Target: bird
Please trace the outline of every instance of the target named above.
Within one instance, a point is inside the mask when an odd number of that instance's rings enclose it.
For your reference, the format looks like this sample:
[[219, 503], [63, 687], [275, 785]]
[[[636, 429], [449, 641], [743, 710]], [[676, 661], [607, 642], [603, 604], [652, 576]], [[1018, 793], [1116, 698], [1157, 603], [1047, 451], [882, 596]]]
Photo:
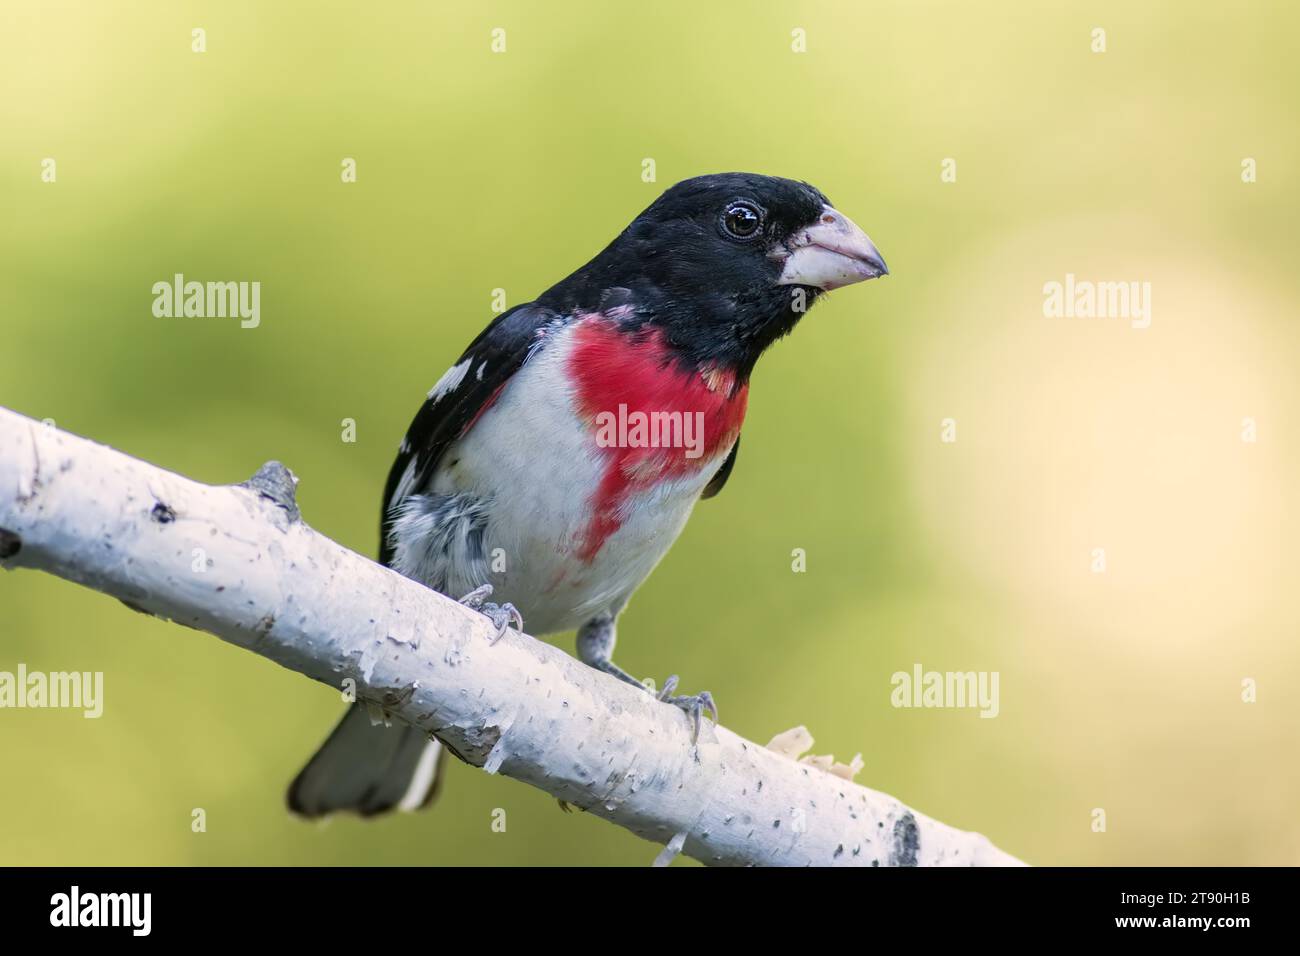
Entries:
[[[386, 484], [380, 518], [381, 563], [488, 616], [500, 638], [511, 624], [539, 636], [575, 630], [579, 660], [684, 710], [697, 738], [704, 712], [716, 723], [718, 708], [710, 692], [678, 696], [676, 674], [658, 690], [614, 664], [618, 615], [680, 534], [697, 502], [718, 495], [735, 468], [752, 372], [763, 351], [792, 330], [815, 301], [831, 290], [889, 274], [882, 256], [865, 232], [806, 181], [734, 172], [696, 176], [669, 187], [591, 260], [535, 298], [497, 315], [430, 390], [401, 443]], [[436, 794], [447, 747], [430, 735], [356, 702], [288, 788], [289, 810], [308, 819], [349, 811], [364, 817], [427, 806]]]

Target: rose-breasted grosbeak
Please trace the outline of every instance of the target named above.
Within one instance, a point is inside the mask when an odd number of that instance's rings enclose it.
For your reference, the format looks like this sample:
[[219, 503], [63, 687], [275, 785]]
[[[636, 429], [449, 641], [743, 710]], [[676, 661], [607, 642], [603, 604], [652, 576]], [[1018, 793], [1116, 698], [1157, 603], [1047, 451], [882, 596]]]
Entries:
[[[533, 301], [497, 316], [434, 387], [412, 423], [388, 478], [381, 516], [381, 561], [407, 576], [481, 609], [502, 632], [522, 611], [535, 635], [577, 629], [577, 653], [585, 663], [642, 687], [612, 661], [617, 616], [680, 533], [697, 500], [718, 494], [734, 468], [752, 368], [766, 347], [789, 331], [822, 292], [888, 273], [883, 259], [863, 231], [805, 182], [732, 172], [689, 179], [667, 190], [594, 259]], [[311, 818], [346, 809], [366, 815], [426, 805], [434, 794], [443, 747], [413, 727], [373, 723], [364, 706], [357, 703], [295, 780], [288, 794], [291, 810]], [[659, 695], [692, 714], [697, 732], [702, 709], [716, 710], [708, 694], [674, 698], [675, 676]], [[509, 603], [486, 604], [489, 593]]]

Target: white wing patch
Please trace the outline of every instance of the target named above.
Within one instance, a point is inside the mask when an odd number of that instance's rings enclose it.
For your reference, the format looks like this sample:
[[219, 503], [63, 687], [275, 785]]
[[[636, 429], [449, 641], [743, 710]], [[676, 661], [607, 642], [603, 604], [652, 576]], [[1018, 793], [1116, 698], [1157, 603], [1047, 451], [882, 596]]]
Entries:
[[430, 740], [422, 752], [407, 790], [396, 808], [404, 812], [412, 812], [421, 808], [436, 780], [438, 765], [438, 757], [442, 746], [437, 740]]
[[428, 393], [428, 398], [435, 402], [441, 400], [444, 396], [457, 388], [464, 379], [471, 365], [471, 359], [466, 359], [462, 362], [448, 369]]

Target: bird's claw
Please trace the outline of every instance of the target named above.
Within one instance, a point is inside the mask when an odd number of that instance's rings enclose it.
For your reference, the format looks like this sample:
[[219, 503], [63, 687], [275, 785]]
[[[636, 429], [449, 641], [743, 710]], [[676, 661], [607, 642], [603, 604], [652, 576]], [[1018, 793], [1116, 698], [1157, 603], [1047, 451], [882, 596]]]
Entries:
[[496, 626], [497, 630], [490, 643], [495, 644], [504, 636], [511, 623], [515, 624], [517, 631], [523, 632], [523, 622], [522, 615], [513, 604], [507, 603], [500, 605], [485, 603], [479, 610]]
[[504, 636], [511, 623], [515, 624], [518, 631], [523, 632], [523, 616], [513, 604], [507, 603], [499, 605], [486, 601], [493, 593], [492, 584], [483, 584], [460, 599], [459, 603], [482, 614], [490, 620], [497, 629], [490, 643], [494, 644]]
[[493, 593], [493, 585], [484, 583], [459, 599], [458, 603], [474, 610], [479, 610]]
[[679, 684], [679, 675], [672, 675], [664, 681], [663, 687], [656, 696], [661, 701], [669, 703], [683, 710], [692, 723], [692, 744], [697, 743], [702, 723], [703, 714], [708, 711], [715, 726], [718, 722], [718, 709], [711, 692], [704, 691], [696, 695], [675, 696], [673, 692]]

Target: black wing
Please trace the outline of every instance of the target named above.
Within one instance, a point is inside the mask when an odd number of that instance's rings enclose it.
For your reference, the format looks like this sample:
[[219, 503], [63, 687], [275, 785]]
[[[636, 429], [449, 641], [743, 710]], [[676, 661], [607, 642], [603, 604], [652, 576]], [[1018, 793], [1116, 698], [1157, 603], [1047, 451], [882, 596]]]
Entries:
[[740, 441], [739, 434], [727, 457], [711, 479], [701, 495], [702, 499], [710, 498], [718, 494], [725, 485], [733, 469], [737, 455]]
[[470, 345], [424, 403], [410, 425], [389, 474], [385, 488], [380, 525], [380, 562], [389, 565], [392, 553], [387, 541], [390, 511], [400, 498], [425, 488], [447, 448], [462, 435], [549, 334], [565, 324], [565, 319], [554, 311], [529, 302], [499, 315]]

